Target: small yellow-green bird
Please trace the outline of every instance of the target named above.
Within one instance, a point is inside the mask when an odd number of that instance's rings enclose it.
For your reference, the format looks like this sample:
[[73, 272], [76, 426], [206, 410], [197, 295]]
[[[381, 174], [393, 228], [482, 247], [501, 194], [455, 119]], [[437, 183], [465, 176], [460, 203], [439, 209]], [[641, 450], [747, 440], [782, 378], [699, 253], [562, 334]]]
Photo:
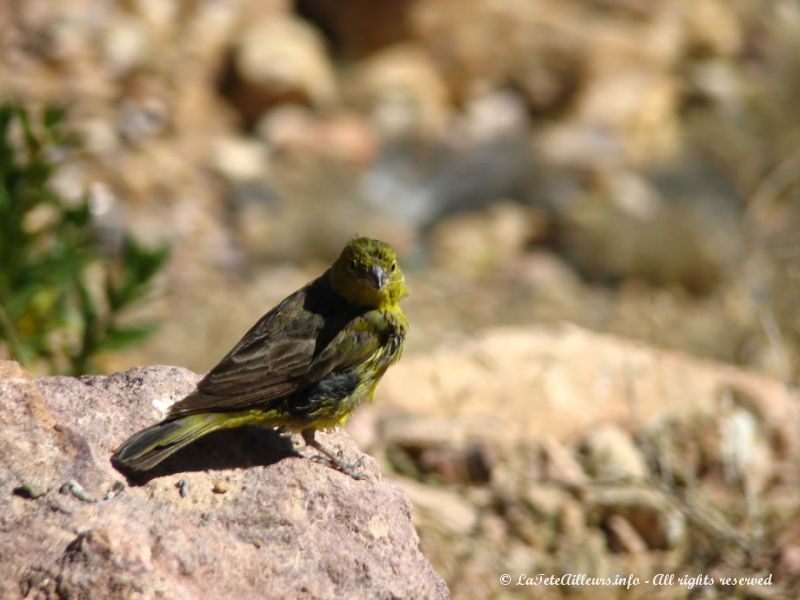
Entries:
[[400, 359], [409, 322], [398, 302], [408, 294], [404, 276], [392, 246], [378, 240], [358, 236], [349, 242], [333, 265], [321, 276], [289, 296], [261, 318], [236, 345], [199, 383], [194, 391], [173, 406], [164, 420], [133, 435], [112, 455], [112, 464], [124, 470], [147, 471], [181, 448], [212, 431], [254, 424], [302, 433], [305, 443], [324, 454], [331, 466], [355, 478], [360, 478], [359, 463], [349, 465], [314, 439], [315, 431], [342, 425], [361, 402], [372, 397], [379, 381], [389, 366]]

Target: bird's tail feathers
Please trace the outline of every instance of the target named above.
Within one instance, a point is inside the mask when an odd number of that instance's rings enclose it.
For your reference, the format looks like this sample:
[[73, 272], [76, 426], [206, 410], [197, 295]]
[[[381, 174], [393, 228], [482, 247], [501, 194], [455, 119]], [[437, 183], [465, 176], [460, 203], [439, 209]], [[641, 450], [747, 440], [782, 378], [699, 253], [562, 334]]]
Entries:
[[114, 465], [136, 471], [145, 471], [153, 468], [175, 452], [199, 438], [224, 426], [224, 415], [217, 413], [203, 413], [161, 422], [136, 433], [114, 452], [111, 459]]

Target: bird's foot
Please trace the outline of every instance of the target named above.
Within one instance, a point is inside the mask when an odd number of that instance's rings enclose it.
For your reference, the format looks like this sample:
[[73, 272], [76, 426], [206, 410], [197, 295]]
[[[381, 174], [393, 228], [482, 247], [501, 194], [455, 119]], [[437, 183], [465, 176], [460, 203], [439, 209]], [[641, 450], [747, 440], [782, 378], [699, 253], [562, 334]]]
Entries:
[[349, 476], [356, 480], [365, 480], [367, 477], [361, 469], [363, 466], [364, 460], [363, 456], [351, 463], [342, 460], [341, 451], [335, 456], [324, 454], [317, 455], [310, 458], [313, 462], [324, 464]]
[[349, 476], [356, 480], [364, 480], [367, 478], [365, 473], [361, 470], [364, 462], [364, 455], [360, 456], [357, 460], [351, 463], [345, 461], [342, 451], [338, 450], [335, 454], [323, 446], [315, 439], [313, 430], [307, 430], [302, 433], [305, 443], [315, 449], [321, 454], [310, 458], [311, 461], [324, 464]]

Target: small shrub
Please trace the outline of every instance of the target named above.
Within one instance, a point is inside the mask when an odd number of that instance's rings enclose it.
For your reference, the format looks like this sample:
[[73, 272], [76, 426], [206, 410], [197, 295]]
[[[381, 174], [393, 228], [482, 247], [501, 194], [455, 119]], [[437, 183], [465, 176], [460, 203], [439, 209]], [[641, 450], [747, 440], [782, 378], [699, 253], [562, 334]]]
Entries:
[[95, 359], [100, 353], [120, 349], [139, 342], [155, 330], [156, 324], [151, 322], [126, 323], [123, 315], [149, 293], [154, 277], [163, 266], [168, 255], [167, 247], [149, 251], [125, 234], [119, 251], [112, 253], [103, 247], [98, 230], [93, 225], [89, 201], [86, 196], [77, 201], [67, 200], [55, 192], [50, 182], [57, 169], [55, 152], [75, 145], [75, 139], [63, 130], [64, 110], [54, 107], [45, 108], [38, 119], [22, 106], [8, 102], [0, 104], [0, 349], [27, 366], [45, 366], [50, 373], [80, 374], [95, 369]]

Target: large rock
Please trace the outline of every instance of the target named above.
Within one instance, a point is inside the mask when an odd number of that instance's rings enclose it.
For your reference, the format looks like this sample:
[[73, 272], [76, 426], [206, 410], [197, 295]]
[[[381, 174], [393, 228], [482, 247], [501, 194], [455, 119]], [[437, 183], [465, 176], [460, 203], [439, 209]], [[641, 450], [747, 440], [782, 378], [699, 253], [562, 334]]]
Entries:
[[389, 137], [418, 136], [440, 137], [446, 128], [449, 108], [447, 90], [435, 64], [423, 48], [410, 44], [393, 46], [378, 53], [366, 61], [353, 78], [350, 95], [371, 117], [381, 132]]
[[[111, 451], [129, 434], [160, 417], [168, 405], [192, 389], [198, 377], [187, 370], [161, 366], [135, 369], [109, 376], [33, 378], [14, 362], [0, 362], [0, 395], [2, 399], [0, 457], [4, 467], [0, 472], [0, 597], [71, 598], [398, 598], [447, 597], [448, 589], [418, 549], [418, 538], [410, 522], [411, 506], [399, 487], [382, 479], [374, 460], [366, 458], [366, 481], [357, 481], [328, 467], [298, 456], [292, 440], [266, 430], [248, 428], [214, 434], [170, 458], [145, 484], [126, 488], [108, 461]], [[349, 460], [358, 452], [344, 433], [320, 437], [329, 447], [341, 448]], [[103, 500], [107, 490], [120, 492], [113, 499]]]
[[[666, 414], [718, 415], [731, 402], [751, 412], [780, 455], [787, 458], [798, 448], [795, 429], [800, 413], [796, 394], [781, 382], [730, 366], [652, 347], [630, 340], [596, 333], [566, 324], [554, 327], [510, 327], [489, 329], [463, 343], [445, 344], [428, 353], [409, 354], [385, 376], [379, 389], [377, 406], [402, 410], [419, 418], [443, 419], [444, 435], [456, 439], [493, 439], [509, 447], [527, 440], [548, 438], [571, 439], [603, 423], [621, 422], [646, 423]], [[728, 400], [732, 389], [739, 400]]]
[[246, 25], [236, 46], [234, 60], [234, 73], [228, 74], [232, 79], [225, 84], [226, 94], [245, 118], [254, 122], [266, 109], [277, 104], [294, 103], [322, 107], [329, 106], [336, 98], [336, 83], [334, 73], [322, 38], [315, 28], [301, 19], [269, 15], [262, 19], [257, 19]]
[[[796, 521], [800, 407], [796, 390], [779, 381], [726, 365], [567, 325], [556, 327], [516, 327], [486, 329], [466, 340], [453, 339], [429, 351], [411, 352], [385, 375], [372, 408], [378, 433], [372, 443], [398, 471], [420, 477], [427, 485], [404, 486], [418, 510], [415, 514], [424, 549], [458, 598], [512, 598], [520, 594], [498, 588], [497, 573], [583, 573], [604, 578], [630, 572], [644, 581], [655, 572], [714, 572], [718, 568], [738, 576], [758, 570], [775, 573], [777, 596], [798, 597], [790, 574], [799, 563]], [[554, 590], [542, 597], [612, 598], [615, 592], [593, 587]], [[479, 479], [469, 476], [468, 466], [479, 455], [486, 475]], [[638, 597], [652, 597], [656, 592], [641, 587]], [[674, 597], [676, 589], [664, 590], [665, 597]]]

